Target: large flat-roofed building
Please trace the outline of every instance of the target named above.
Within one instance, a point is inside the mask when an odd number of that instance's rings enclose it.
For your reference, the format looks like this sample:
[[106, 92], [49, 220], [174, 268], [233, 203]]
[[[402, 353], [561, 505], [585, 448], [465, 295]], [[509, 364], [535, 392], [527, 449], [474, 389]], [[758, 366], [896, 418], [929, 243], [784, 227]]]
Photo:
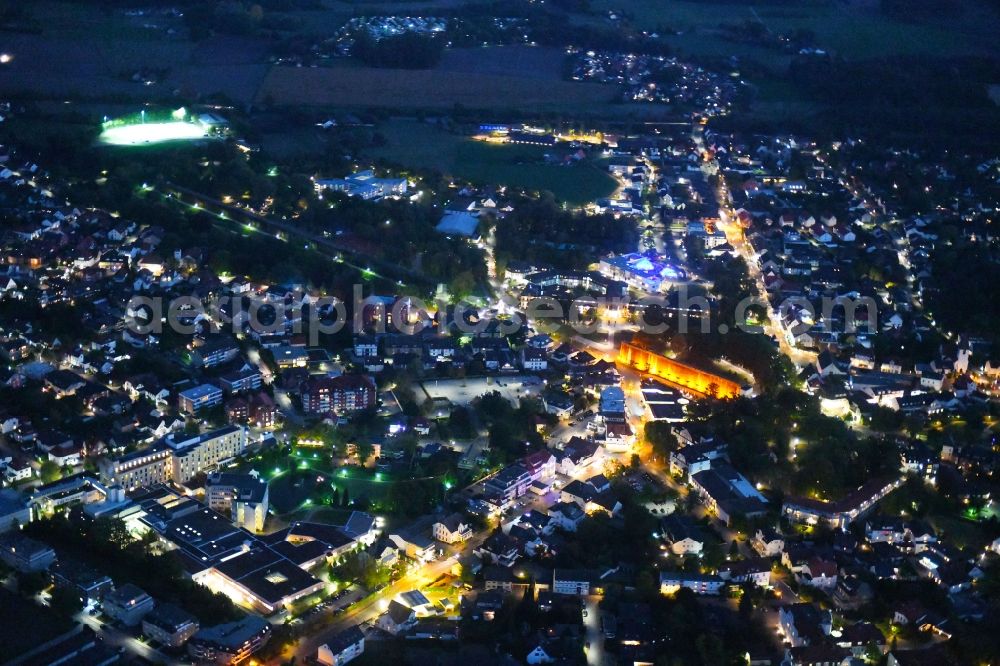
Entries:
[[649, 374], [668, 384], [701, 396], [708, 396], [722, 399], [735, 398], [744, 393], [744, 388], [737, 383], [713, 373], [690, 366], [630, 343], [621, 343], [616, 363], [628, 366], [645, 374]]
[[213, 407], [222, 403], [223, 399], [223, 393], [221, 389], [214, 385], [210, 384], [202, 384], [178, 393], [178, 410], [183, 413], [194, 414], [201, 410]]
[[142, 487], [147, 487], [168, 482], [172, 477], [172, 451], [161, 441], [145, 449], [126, 454], [118, 458], [108, 458], [101, 460], [98, 466], [102, 477], [108, 484], [118, 484], [127, 490]]
[[271, 632], [270, 624], [264, 619], [254, 616], [248, 616], [239, 621], [201, 629], [188, 641], [188, 654], [199, 663], [209, 663], [226, 666], [243, 662], [264, 646], [270, 638]]
[[486, 482], [485, 488], [488, 493], [495, 493], [508, 501], [524, 495], [533, 480], [529, 471], [520, 464], [513, 464], [504, 468]]
[[96, 476], [89, 472], [81, 472], [35, 488], [29, 497], [31, 507], [37, 511], [48, 512], [60, 507], [75, 504], [88, 504], [106, 499], [109, 492], [108, 488], [101, 484]]
[[83, 626], [79, 630], [73, 629], [52, 640], [36, 647], [12, 661], [5, 663], [16, 663], [22, 666], [81, 665], [94, 666], [107, 666], [121, 662], [121, 655], [104, 641], [89, 627]]
[[144, 511], [140, 521], [174, 547], [185, 569], [193, 580], [227, 596], [237, 603], [265, 614], [271, 614], [299, 599], [322, 589], [324, 583], [308, 571], [324, 565], [361, 543], [367, 532], [357, 536], [347, 533], [344, 528], [322, 524], [298, 522], [274, 534], [258, 537], [248, 530], [234, 525], [222, 515], [192, 499], [183, 497], [165, 487], [158, 487], [134, 499]]
[[319, 377], [309, 379], [304, 385], [302, 392], [302, 402], [304, 411], [319, 414], [335, 413], [340, 414], [363, 410], [376, 406], [376, 387], [370, 379], [361, 375], [342, 375], [337, 377]]
[[688, 476], [694, 490], [702, 497], [706, 504], [724, 524], [729, 525], [735, 515], [750, 518], [765, 514], [767, 501], [752, 484], [729, 464], [717, 460], [711, 463], [711, 467]]
[[332, 525], [302, 521], [295, 521], [287, 528], [263, 537], [273, 550], [303, 569], [310, 569], [324, 561], [335, 560], [358, 546], [359, 541], [346, 534], [342, 529]]
[[206, 507], [196, 504], [196, 510], [176, 517], [163, 524], [154, 524], [163, 539], [176, 546], [180, 552], [183, 564], [193, 580], [227, 596], [237, 603], [266, 614], [272, 613], [300, 598], [318, 590], [323, 586], [322, 582], [243, 529], [233, 526], [226, 518]]
[[200, 472], [212, 469], [219, 463], [239, 455], [245, 450], [247, 443], [247, 429], [237, 426], [228, 426], [217, 430], [180, 440], [175, 436], [169, 436], [165, 441], [172, 451], [172, 478], [175, 482], [184, 483]]
[[12, 489], [6, 489], [0, 492], [0, 533], [6, 532], [19, 526], [29, 523], [33, 517], [29, 502], [18, 492]]
[[313, 182], [318, 193], [328, 190], [346, 193], [348, 196], [357, 197], [367, 200], [376, 200], [388, 196], [401, 196], [407, 192], [408, 182], [406, 178], [377, 178], [372, 170], [365, 170], [348, 175], [344, 178], [318, 179]]
[[380, 532], [380, 520], [365, 512], [359, 511], [353, 511], [339, 519], [335, 518], [326, 520], [354, 541], [367, 547], [373, 544]]
[[45, 544], [17, 533], [0, 535], [0, 560], [19, 571], [26, 572], [31, 572], [47, 570], [56, 560], [56, 553], [52, 548]]
[[53, 564], [50, 570], [56, 584], [65, 587], [76, 590], [84, 599], [99, 600], [112, 591], [114, 587], [111, 578], [88, 567], [78, 562], [69, 560], [60, 560]]
[[212, 469], [222, 461], [235, 457], [245, 450], [247, 442], [247, 429], [236, 426], [228, 426], [221, 429], [182, 439], [171, 435], [145, 449], [116, 458], [104, 459], [99, 464], [102, 479], [109, 484], [117, 484], [128, 490], [143, 487], [148, 487], [168, 482], [185, 483], [197, 474]]
[[525, 282], [538, 288], [540, 294], [553, 293], [552, 288], [558, 287], [575, 290], [581, 289], [591, 293], [612, 298], [625, 297], [628, 292], [628, 286], [624, 281], [613, 279], [598, 271], [545, 270], [530, 273], [525, 276]]
[[145, 635], [162, 645], [175, 648], [184, 645], [199, 629], [199, 623], [193, 615], [172, 604], [159, 604], [142, 619], [142, 630]]
[[244, 553], [215, 565], [212, 572], [200, 581], [210, 588], [224, 593], [241, 603], [265, 614], [273, 613], [290, 604], [323, 588], [325, 584], [308, 572], [270, 547], [262, 545], [254, 545]]
[[906, 477], [893, 479], [874, 479], [863, 485], [840, 500], [826, 501], [801, 497], [789, 497], [785, 499], [782, 508], [783, 515], [793, 522], [802, 522], [814, 525], [823, 524], [833, 528], [846, 529], [848, 525], [871, 511], [879, 501], [902, 484]]
[[268, 482], [248, 474], [223, 473], [217, 472], [209, 475], [206, 484], [206, 501], [209, 507], [216, 511], [229, 512], [233, 523], [254, 532], [262, 532], [268, 510]]

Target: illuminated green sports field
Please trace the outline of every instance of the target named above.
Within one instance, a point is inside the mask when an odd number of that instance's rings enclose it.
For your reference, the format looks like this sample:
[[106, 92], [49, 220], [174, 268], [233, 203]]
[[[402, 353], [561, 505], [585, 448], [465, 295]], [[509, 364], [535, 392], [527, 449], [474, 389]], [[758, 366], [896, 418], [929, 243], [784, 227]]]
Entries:
[[99, 137], [100, 144], [126, 146], [133, 145], [145, 145], [165, 142], [199, 140], [209, 137], [205, 129], [197, 124], [181, 121], [170, 121], [121, 125], [104, 129]]

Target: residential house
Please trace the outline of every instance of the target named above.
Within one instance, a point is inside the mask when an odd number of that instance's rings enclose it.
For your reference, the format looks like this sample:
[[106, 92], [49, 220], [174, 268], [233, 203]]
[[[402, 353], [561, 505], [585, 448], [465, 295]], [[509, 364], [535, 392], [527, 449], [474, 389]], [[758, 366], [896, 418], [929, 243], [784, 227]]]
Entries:
[[507, 567], [511, 567], [521, 555], [518, 542], [500, 530], [493, 534], [474, 552], [485, 561]]
[[587, 515], [580, 506], [574, 502], [558, 502], [549, 507], [548, 514], [552, 521], [553, 525], [570, 532], [575, 532], [578, 526]]
[[597, 475], [585, 481], [574, 480], [562, 488], [560, 498], [561, 502], [573, 502], [580, 506], [586, 513], [590, 514], [603, 512], [611, 516], [617, 515], [622, 509], [621, 503], [614, 497], [606, 478], [602, 475]]
[[142, 618], [142, 633], [161, 645], [172, 648], [182, 647], [200, 628], [197, 618], [179, 607], [168, 603], [159, 603]]
[[361, 630], [358, 626], [353, 626], [337, 634], [326, 643], [319, 646], [316, 661], [323, 666], [343, 666], [364, 653], [365, 645], [365, 637]]
[[510, 501], [525, 494], [533, 481], [531, 472], [520, 464], [512, 464], [504, 468], [498, 473], [486, 481], [485, 488], [487, 493], [500, 495], [505, 501]]
[[394, 636], [398, 636], [405, 633], [411, 629], [416, 625], [416, 613], [410, 608], [392, 599], [385, 613], [378, 618], [377, 623], [379, 628]]
[[603, 594], [603, 586], [600, 573], [594, 570], [584, 569], [554, 569], [553, 576], [552, 592], [555, 594], [585, 596], [593, 594]]
[[764, 527], [757, 530], [751, 542], [751, 546], [757, 553], [763, 557], [775, 557], [780, 556], [784, 549], [785, 543], [783, 536], [778, 533], [774, 528], [768, 527]]
[[237, 664], [247, 660], [256, 652], [266, 645], [270, 638], [272, 632], [270, 623], [256, 615], [248, 615], [241, 620], [235, 622], [199, 629], [187, 642], [188, 653], [197, 663]]
[[831, 613], [827, 610], [821, 610], [816, 606], [810, 603], [797, 603], [780, 607], [778, 611], [778, 631], [786, 643], [793, 647], [822, 644], [830, 634], [833, 626]]
[[836, 587], [838, 578], [838, 567], [835, 561], [813, 556], [799, 567], [795, 573], [796, 581], [800, 584], [831, 592]]
[[757, 587], [766, 588], [770, 586], [772, 565], [771, 560], [760, 557], [742, 560], [732, 563], [727, 563], [720, 567], [719, 576], [725, 580], [736, 583], [751, 583]]
[[684, 587], [699, 595], [718, 595], [726, 585], [725, 581], [717, 575], [703, 574], [697, 572], [664, 571], [660, 572], [660, 593], [666, 595], [672, 595]]
[[433, 524], [432, 530], [434, 538], [444, 543], [451, 544], [457, 543], [468, 540], [472, 535], [472, 529], [461, 514], [453, 514]]
[[105, 596], [102, 603], [105, 614], [117, 621], [129, 627], [137, 626], [146, 614], [153, 610], [155, 603], [152, 597], [136, 586], [130, 583], [126, 583]]
[[689, 516], [674, 513], [661, 520], [660, 527], [660, 535], [674, 555], [700, 555], [704, 549], [705, 538], [703, 529]]

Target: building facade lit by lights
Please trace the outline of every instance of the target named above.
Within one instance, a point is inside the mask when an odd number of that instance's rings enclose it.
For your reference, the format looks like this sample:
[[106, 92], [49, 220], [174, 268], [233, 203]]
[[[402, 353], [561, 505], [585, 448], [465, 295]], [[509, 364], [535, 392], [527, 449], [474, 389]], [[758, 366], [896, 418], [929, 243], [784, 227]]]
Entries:
[[247, 443], [247, 429], [236, 426], [228, 426], [221, 429], [184, 439], [170, 436], [147, 448], [116, 458], [106, 458], [99, 463], [101, 478], [107, 484], [117, 484], [128, 490], [169, 482], [184, 483], [199, 473], [214, 468], [219, 462], [235, 457], [245, 450]]
[[711, 396], [723, 399], [735, 398], [741, 394], [741, 387], [731, 380], [684, 364], [628, 343], [623, 343], [620, 348], [617, 361], [641, 372], [655, 376], [683, 389], [704, 396]]
[[602, 259], [599, 264], [599, 269], [602, 274], [612, 279], [621, 281], [636, 289], [654, 293], [666, 290], [671, 284], [687, 281], [687, 273], [681, 268], [667, 262], [664, 257], [649, 253], [631, 253]]

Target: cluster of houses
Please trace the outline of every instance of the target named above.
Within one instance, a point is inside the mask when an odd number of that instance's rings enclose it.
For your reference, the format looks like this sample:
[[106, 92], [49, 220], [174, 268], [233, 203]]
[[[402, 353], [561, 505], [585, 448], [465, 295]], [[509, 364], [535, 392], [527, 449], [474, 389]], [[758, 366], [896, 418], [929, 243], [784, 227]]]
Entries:
[[[862, 622], [833, 632], [830, 611], [851, 614], [863, 607], [869, 608], [880, 582], [925, 581], [939, 588], [948, 599], [948, 609], [928, 609], [917, 596], [900, 605], [885, 620], [896, 625], [909, 625], [937, 640], [947, 640], [952, 634], [949, 620], [978, 621], [987, 611], [984, 598], [976, 589], [989, 552], [998, 548], [995, 541], [983, 551], [957, 546], [925, 521], [880, 513], [878, 503], [909, 479], [928, 484], [935, 483], [939, 468], [937, 460], [908, 446], [901, 449], [906, 475], [871, 481], [833, 502], [786, 495], [779, 509], [784, 532], [772, 526], [761, 526], [747, 536], [751, 553], [744, 557], [730, 557], [714, 571], [699, 567], [660, 571], [660, 592], [672, 595], [685, 588], [699, 595], [723, 595], [746, 583], [768, 590], [778, 586], [773, 572], [784, 571], [799, 588], [821, 592], [826, 604], [798, 602], [780, 608], [778, 632], [787, 649], [786, 664], [843, 663], [874, 648], [885, 654], [890, 641], [870, 623]], [[704, 433], [694, 424], [679, 424], [672, 427], [679, 445], [669, 456], [670, 471], [699, 494], [710, 515], [725, 525], [737, 514], [758, 523], [773, 512], [753, 486], [727, 463], [726, 444]], [[676, 512], [661, 518], [657, 535], [665, 556], [700, 562], [708, 545], [720, 541], [706, 523]], [[808, 536], [815, 525], [832, 531], [832, 537], [816, 540]]]
[[[15, 214], [3, 235], [3, 249], [6, 255], [0, 298], [30, 300], [45, 308], [82, 303], [80, 319], [61, 336], [29, 320], [8, 320], [0, 330], [0, 384], [47, 400], [64, 401], [69, 420], [96, 420], [100, 428], [88, 428], [86, 437], [56, 420], [39, 422], [29, 400], [0, 408], [0, 429], [14, 450], [0, 459], [5, 482], [29, 482], [48, 461], [68, 472], [79, 468], [85, 459], [97, 459], [108, 470], [124, 457], [127, 468], [156, 459], [155, 482], [187, 475], [165, 469], [182, 457], [168, 451], [191, 439], [182, 433], [190, 419], [258, 431], [279, 427], [282, 418], [271, 387], [277, 387], [300, 399], [303, 412], [323, 418], [338, 418], [376, 405], [376, 384], [366, 375], [345, 375], [324, 350], [308, 348], [302, 331], [304, 315], [320, 294], [221, 276], [206, 268], [207, 250], [195, 246], [163, 255], [159, 251], [166, 232], [156, 225], [140, 225], [100, 210], [69, 207], [54, 201], [43, 171], [35, 164], [21, 164], [2, 150], [4, 166], [0, 187]], [[129, 324], [146, 322], [144, 309], [132, 300], [139, 293], [151, 299], [193, 298], [205, 304], [218, 303], [218, 309], [179, 308], [175, 314], [178, 323], [193, 333], [179, 338]], [[405, 190], [405, 182], [385, 181], [355, 173], [354, 181], [393, 192]], [[251, 303], [276, 314], [275, 326], [250, 326]], [[183, 457], [203, 471], [241, 451], [243, 445], [207, 461], [187, 453]], [[145, 481], [137, 471], [132, 478], [109, 481], [131, 487]], [[156, 355], [164, 363], [136, 363]]]
[[[992, 390], [990, 351], [983, 341], [952, 335], [959, 342], [944, 345], [933, 357], [915, 357], [901, 353], [904, 338], [932, 333], [938, 327], [922, 309], [926, 293], [943, 287], [935, 283], [930, 260], [941, 233], [941, 216], [912, 215], [891, 208], [899, 203], [893, 190], [877, 192], [851, 170], [860, 163], [845, 168], [832, 166], [831, 153], [865, 152], [865, 146], [851, 143], [826, 146], [785, 137], [739, 137], [706, 132], [710, 151], [726, 175], [738, 223], [751, 249], [752, 275], [759, 275], [772, 314], [790, 346], [819, 353], [815, 366], [802, 373], [810, 388], [822, 395], [827, 410], [840, 416], [861, 416], [877, 406], [908, 414], [931, 416], [959, 409], [971, 401], [986, 401]], [[970, 243], [985, 241], [982, 213], [970, 186], [955, 205], [968, 222], [961, 232]], [[917, 174], [926, 181], [928, 194], [956, 177], [947, 170], [919, 168]], [[877, 166], [902, 176], [901, 163], [913, 164], [914, 156], [896, 151]], [[874, 350], [878, 335], [900, 339], [900, 351], [885, 357]]]
[[578, 81], [596, 81], [623, 85], [622, 100], [633, 102], [656, 102], [670, 105], [673, 109], [700, 113], [707, 116], [725, 114], [730, 109], [742, 83], [730, 77], [675, 58], [666, 56], [590, 50], [575, 52], [570, 77]]
[[[724, 562], [714, 573], [686, 570], [661, 571], [660, 591], [672, 596], [684, 588], [698, 595], [724, 595], [746, 584], [769, 590], [776, 586], [775, 571], [784, 570], [799, 588], [820, 591], [827, 603], [796, 601], [778, 607], [777, 633], [786, 650], [784, 663], [805, 665], [821, 663], [842, 664], [876, 650], [881, 654], [887, 653], [891, 639], [869, 622], [841, 621], [838, 629], [834, 630], [833, 615], [851, 615], [874, 600], [877, 581], [930, 580], [947, 593], [951, 612], [929, 609], [918, 596], [896, 603], [883, 620], [898, 627], [907, 625], [926, 634], [927, 640], [947, 640], [952, 636], [951, 617], [979, 621], [986, 611], [985, 601], [971, 592], [976, 579], [984, 575], [978, 565], [984, 553], [963, 552], [943, 542], [926, 523], [877, 514], [859, 522], [863, 536], [859, 540], [847, 532], [837, 532], [832, 543], [816, 543], [794, 533], [782, 533], [772, 527], [759, 527], [749, 541], [753, 556]], [[700, 557], [708, 541], [714, 538], [706, 527], [686, 516], [672, 514], [661, 520], [660, 536], [669, 552], [682, 557]]]
[[580, 479], [590, 472], [600, 472], [609, 456], [599, 442], [574, 436], [559, 450], [546, 449], [527, 455], [519, 461], [505, 467], [485, 482], [483, 495], [472, 500], [476, 506], [489, 505], [489, 514], [498, 515], [510, 509], [516, 500], [530, 493], [543, 497], [556, 489], [561, 489], [563, 500], [578, 501], [583, 495], [566, 495], [567, 490], [572, 493]]

